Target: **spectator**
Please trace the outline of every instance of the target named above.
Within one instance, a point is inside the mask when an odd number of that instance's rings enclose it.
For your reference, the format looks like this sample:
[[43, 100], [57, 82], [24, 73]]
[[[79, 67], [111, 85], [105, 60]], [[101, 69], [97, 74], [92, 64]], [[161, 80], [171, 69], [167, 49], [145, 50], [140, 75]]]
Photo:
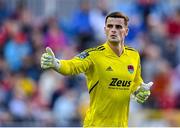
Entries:
[[92, 27], [90, 21], [90, 4], [88, 0], [81, 0], [80, 3], [80, 8], [74, 13], [72, 21], [72, 27], [77, 38], [78, 46], [78, 50], [81, 51], [89, 47], [89, 45], [93, 45], [92, 43], [94, 39], [94, 35]]

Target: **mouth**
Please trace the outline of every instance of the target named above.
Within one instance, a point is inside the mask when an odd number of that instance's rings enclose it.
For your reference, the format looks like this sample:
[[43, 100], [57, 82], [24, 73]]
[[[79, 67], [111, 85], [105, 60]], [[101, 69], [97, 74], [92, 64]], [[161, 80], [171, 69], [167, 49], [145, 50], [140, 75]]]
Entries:
[[114, 35], [111, 35], [112, 38], [116, 38], [118, 36]]

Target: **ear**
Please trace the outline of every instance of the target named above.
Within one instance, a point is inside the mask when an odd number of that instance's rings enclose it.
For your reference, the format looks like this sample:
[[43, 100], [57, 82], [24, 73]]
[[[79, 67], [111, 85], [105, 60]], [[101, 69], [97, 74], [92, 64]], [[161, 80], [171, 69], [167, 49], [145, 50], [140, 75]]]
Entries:
[[106, 27], [104, 25], [104, 33], [107, 34], [106, 31]]
[[130, 28], [126, 28], [126, 37], [128, 35], [129, 29]]

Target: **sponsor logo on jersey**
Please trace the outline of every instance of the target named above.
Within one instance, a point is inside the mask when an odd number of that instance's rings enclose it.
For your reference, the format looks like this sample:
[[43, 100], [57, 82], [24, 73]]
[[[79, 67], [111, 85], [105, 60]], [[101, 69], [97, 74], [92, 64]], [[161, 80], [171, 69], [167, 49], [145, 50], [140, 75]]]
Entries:
[[132, 81], [123, 80], [116, 78], [112, 78], [112, 80], [110, 84], [109, 83], [109, 88], [112, 89], [116, 89], [125, 90], [129, 90], [129, 88], [131, 84]]
[[82, 52], [76, 56], [79, 57], [81, 59], [85, 59], [88, 55], [89, 57], [89, 53], [85, 51], [83, 52]]
[[108, 71], [113, 71], [112, 67], [110, 66], [105, 70]]
[[134, 68], [133, 65], [128, 65], [128, 67], [127, 67], [130, 74], [132, 74], [134, 72]]

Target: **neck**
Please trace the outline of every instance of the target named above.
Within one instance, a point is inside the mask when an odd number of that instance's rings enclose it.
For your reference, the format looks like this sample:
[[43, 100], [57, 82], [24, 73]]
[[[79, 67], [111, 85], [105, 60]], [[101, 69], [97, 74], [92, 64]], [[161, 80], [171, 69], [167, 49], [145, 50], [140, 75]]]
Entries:
[[114, 42], [108, 42], [108, 44], [112, 50], [113, 50], [116, 55], [120, 57], [121, 53], [122, 54], [124, 46], [124, 42], [118, 42], [120, 43]]

